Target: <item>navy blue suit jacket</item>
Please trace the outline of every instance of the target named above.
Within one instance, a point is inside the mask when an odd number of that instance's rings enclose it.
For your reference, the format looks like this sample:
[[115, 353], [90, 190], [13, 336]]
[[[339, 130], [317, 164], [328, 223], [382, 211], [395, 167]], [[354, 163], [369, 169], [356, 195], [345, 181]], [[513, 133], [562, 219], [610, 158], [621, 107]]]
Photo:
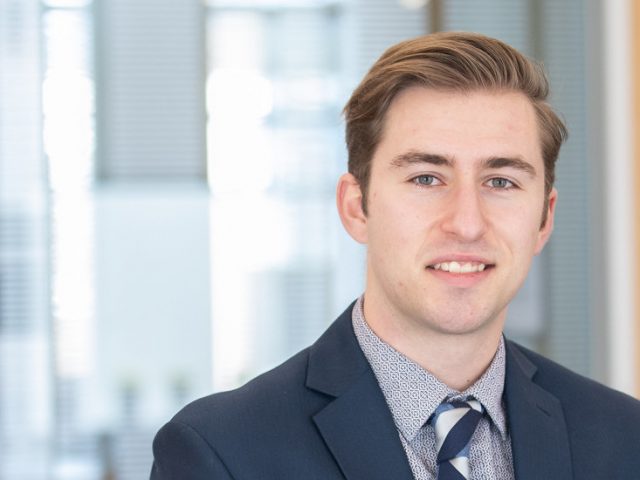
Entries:
[[[390, 412], [374, 375], [357, 342], [352, 327], [350, 306], [316, 343], [279, 366], [236, 390], [212, 395], [196, 401], [187, 406], [159, 431], [154, 441], [154, 462], [151, 474], [152, 480], [314, 480], [409, 480], [413, 477]], [[585, 480], [640, 479], [640, 402], [576, 374], [512, 342], [507, 341], [505, 396], [516, 478], [520, 480]]]

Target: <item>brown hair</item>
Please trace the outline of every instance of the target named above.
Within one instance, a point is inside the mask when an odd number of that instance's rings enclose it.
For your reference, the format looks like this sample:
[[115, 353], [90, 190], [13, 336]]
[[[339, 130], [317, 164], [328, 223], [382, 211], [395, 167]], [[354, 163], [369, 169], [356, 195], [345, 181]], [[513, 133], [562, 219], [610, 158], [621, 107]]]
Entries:
[[348, 155], [348, 169], [355, 177], [361, 186], [363, 210], [367, 212], [367, 192], [371, 168], [371, 161], [382, 136], [386, 112], [396, 95], [405, 88], [417, 85], [435, 89], [468, 92], [476, 90], [501, 90], [521, 92], [529, 98], [535, 110], [540, 128], [540, 140], [545, 172], [545, 204], [543, 225], [546, 221], [547, 203], [554, 182], [556, 162], [561, 145], [567, 136], [566, 126], [547, 102], [549, 87], [543, 67], [501, 41], [480, 34], [461, 32], [444, 32], [419, 37], [399, 43], [386, 50], [369, 71], [353, 93], [344, 109]]

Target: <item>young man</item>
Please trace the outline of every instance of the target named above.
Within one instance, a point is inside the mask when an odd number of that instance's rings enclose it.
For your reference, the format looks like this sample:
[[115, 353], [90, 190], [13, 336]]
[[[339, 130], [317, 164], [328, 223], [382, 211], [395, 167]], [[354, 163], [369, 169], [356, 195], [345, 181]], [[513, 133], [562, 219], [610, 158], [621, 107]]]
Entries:
[[491, 38], [467, 33], [442, 33], [403, 42], [384, 53], [358, 87], [345, 108], [349, 171], [338, 182], [337, 203], [342, 223], [353, 239], [367, 245], [366, 291], [310, 348], [237, 390], [213, 395], [188, 405], [160, 430], [155, 440], [151, 479], [347, 479], [351, 480], [450, 479], [587, 480], [640, 478], [640, 402], [575, 374], [507, 340], [502, 335], [507, 307], [526, 277], [533, 256], [541, 251], [552, 232], [557, 194], [553, 186], [555, 161], [567, 131], [546, 101], [548, 85], [541, 69], [509, 46]]

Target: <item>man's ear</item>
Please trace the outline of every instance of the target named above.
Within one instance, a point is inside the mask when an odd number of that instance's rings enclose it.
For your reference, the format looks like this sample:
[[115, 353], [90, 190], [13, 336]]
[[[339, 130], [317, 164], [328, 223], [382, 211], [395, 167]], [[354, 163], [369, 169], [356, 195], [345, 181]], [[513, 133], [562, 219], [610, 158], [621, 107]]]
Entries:
[[367, 219], [362, 206], [362, 201], [363, 197], [359, 182], [352, 174], [348, 173], [342, 175], [338, 181], [336, 193], [336, 197], [337, 207], [342, 224], [349, 235], [356, 241], [363, 244], [367, 244]]
[[555, 208], [557, 200], [557, 191], [554, 187], [549, 195], [548, 203], [545, 222], [540, 229], [538, 233], [538, 237], [534, 253], [536, 255], [540, 253], [549, 239], [553, 230], [554, 222]]

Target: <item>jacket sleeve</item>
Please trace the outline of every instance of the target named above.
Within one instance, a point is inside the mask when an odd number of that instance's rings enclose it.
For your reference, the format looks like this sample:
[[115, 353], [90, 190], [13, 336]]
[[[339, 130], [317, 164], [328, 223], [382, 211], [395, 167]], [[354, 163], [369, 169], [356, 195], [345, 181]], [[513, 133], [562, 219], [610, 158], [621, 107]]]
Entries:
[[153, 446], [154, 459], [150, 476], [150, 480], [234, 480], [224, 464], [215, 451], [197, 431], [187, 424], [171, 421], [161, 428], [154, 439]]

